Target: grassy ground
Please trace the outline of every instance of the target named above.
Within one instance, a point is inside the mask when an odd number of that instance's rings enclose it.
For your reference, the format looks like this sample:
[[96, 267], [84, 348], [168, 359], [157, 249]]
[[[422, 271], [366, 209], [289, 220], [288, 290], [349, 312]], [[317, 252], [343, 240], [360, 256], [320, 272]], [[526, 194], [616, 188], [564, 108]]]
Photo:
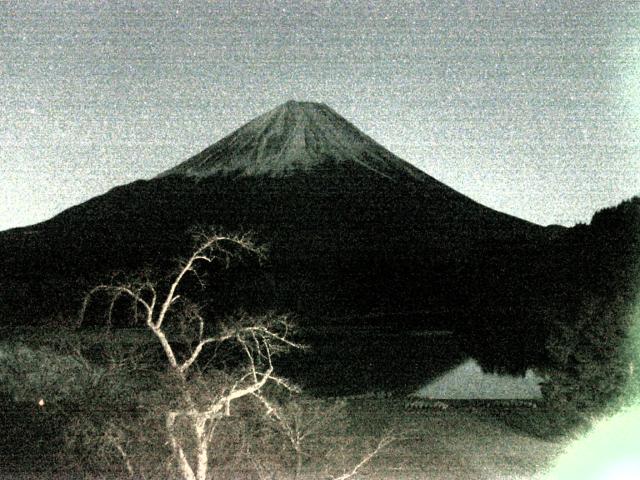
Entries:
[[491, 407], [478, 408], [460, 407], [443, 410], [433, 409], [417, 412], [406, 411], [400, 403], [393, 399], [364, 399], [350, 402], [348, 409], [353, 435], [360, 437], [376, 437], [393, 428], [400, 438], [379, 455], [366, 469], [367, 479], [497, 479], [534, 478], [542, 474], [551, 461], [562, 451], [564, 444], [563, 440], [546, 441], [519, 432], [507, 426], [497, 418]]
[[[334, 430], [326, 433], [331, 442], [335, 440], [336, 449], [329, 462], [330, 468], [322, 470], [318, 465], [327, 463], [321, 459], [307, 468], [307, 478], [329, 478], [327, 474], [340, 475], [343, 467], [356, 465], [363, 456], [374, 448], [379, 438], [391, 430], [399, 438], [361, 469], [359, 478], [376, 479], [509, 479], [536, 478], [562, 450], [566, 442], [562, 440], [547, 441], [526, 432], [537, 431], [532, 426], [545, 424], [539, 411], [502, 405], [480, 405], [466, 404], [452, 405], [445, 410], [432, 408], [417, 411], [405, 409], [406, 399], [400, 398], [355, 398], [347, 402], [345, 420], [334, 425]], [[60, 462], [62, 445], [60, 434], [62, 418], [55, 413], [48, 404], [43, 410], [36, 405], [37, 397], [22, 399], [18, 405], [8, 396], [0, 399], [0, 479], [37, 478], [55, 478], [49, 465]], [[139, 338], [127, 331], [123, 338], [129, 343], [144, 344], [145, 337]], [[60, 384], [55, 382], [51, 386], [52, 392], [58, 391]], [[38, 363], [34, 368], [42, 371]], [[244, 478], [241, 474], [234, 478]]]
[[[344, 425], [336, 426], [336, 433], [344, 438], [335, 438], [336, 445], [347, 445], [333, 457], [335, 462], [326, 470], [320, 470], [316, 467], [306, 471], [304, 477], [309, 479], [326, 478], [325, 474], [341, 475], [344, 466], [357, 464], [360, 458], [374, 447], [378, 439], [391, 430], [399, 438], [361, 469], [359, 478], [374, 480], [417, 479], [441, 480], [472, 479], [525, 479], [542, 478], [542, 474], [551, 461], [562, 451], [566, 442], [562, 440], [546, 441], [519, 432], [507, 426], [498, 417], [505, 414], [505, 406], [499, 407], [501, 412], [492, 412], [490, 407], [473, 408], [469, 406], [451, 407], [445, 410], [431, 409], [420, 411], [406, 411], [403, 400], [391, 398], [379, 399], [368, 398], [349, 400], [346, 409], [347, 427], [345, 432]], [[50, 478], [51, 472], [46, 473], [46, 459], [43, 455], [56, 453], [55, 445], [44, 446], [46, 439], [31, 432], [11, 432], [5, 428], [1, 442], [3, 446], [0, 458], [0, 478]], [[11, 453], [11, 437], [17, 435], [31, 444], [31, 448], [22, 448]], [[37, 414], [29, 421], [38, 423]], [[9, 424], [5, 416], [5, 427]]]

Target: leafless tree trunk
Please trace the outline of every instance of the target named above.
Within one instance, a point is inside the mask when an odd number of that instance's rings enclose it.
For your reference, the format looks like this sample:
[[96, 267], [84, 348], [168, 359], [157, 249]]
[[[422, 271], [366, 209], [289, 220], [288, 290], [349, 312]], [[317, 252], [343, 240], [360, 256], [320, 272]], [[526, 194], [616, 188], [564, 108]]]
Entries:
[[[283, 379], [275, 375], [272, 360], [273, 354], [286, 349], [302, 347], [290, 339], [291, 327], [286, 316], [269, 315], [258, 317], [245, 316], [234, 323], [222, 327], [216, 335], [206, 335], [205, 321], [198, 308], [185, 309], [183, 303], [178, 303], [180, 286], [189, 273], [197, 276], [197, 265], [223, 261], [227, 266], [232, 255], [231, 247], [261, 256], [264, 252], [247, 236], [206, 235], [201, 237], [200, 241], [189, 258], [181, 264], [163, 296], [158, 291], [157, 283], [147, 280], [125, 284], [113, 285], [101, 284], [92, 289], [86, 297], [81, 314], [82, 319], [91, 299], [97, 292], [105, 292], [110, 296], [109, 313], [110, 317], [115, 303], [119, 298], [127, 298], [142, 312], [145, 325], [158, 341], [165, 355], [169, 371], [173, 372], [181, 386], [182, 408], [167, 410], [165, 424], [166, 432], [180, 476], [185, 480], [207, 480], [209, 473], [209, 449], [214, 425], [217, 420], [231, 414], [231, 406], [238, 399], [249, 396], [258, 399], [270, 413], [274, 409], [260, 391], [269, 383], [275, 383], [286, 389], [295, 390], [293, 386]], [[241, 347], [245, 357], [247, 367], [242, 375], [220, 394], [196, 401], [191, 396], [189, 389], [190, 373], [206, 346], [217, 346], [231, 341]], [[167, 332], [167, 324], [175, 320], [195, 326], [196, 336], [193, 347], [188, 354], [181, 356], [177, 354]], [[178, 421], [190, 427], [194, 451], [187, 451], [186, 444], [177, 430]], [[126, 469], [132, 474], [132, 469], [122, 445], [116, 445], [126, 462]], [[174, 312], [175, 305], [182, 305], [182, 311]]]
[[[335, 419], [334, 412], [339, 406], [316, 406], [310, 409], [292, 402], [290, 410], [272, 402], [263, 392], [266, 384], [275, 384], [289, 391], [297, 391], [296, 387], [274, 373], [273, 356], [281, 352], [303, 346], [291, 340], [292, 326], [286, 316], [269, 314], [261, 316], [242, 315], [232, 321], [221, 322], [211, 335], [199, 307], [182, 298], [180, 291], [185, 279], [191, 274], [199, 280], [198, 266], [219, 262], [228, 267], [235, 250], [263, 257], [263, 249], [257, 246], [249, 236], [233, 236], [209, 234], [200, 236], [192, 254], [181, 263], [164, 288], [159, 283], [146, 279], [139, 279], [127, 283], [98, 285], [87, 294], [81, 313], [81, 322], [92, 298], [99, 293], [106, 293], [109, 299], [108, 310], [109, 323], [118, 299], [128, 299], [134, 307], [136, 319], [142, 318], [143, 323], [161, 347], [170, 376], [177, 381], [178, 386], [175, 401], [164, 408], [164, 434], [172, 453], [170, 462], [178, 476], [184, 480], [209, 480], [211, 476], [211, 457], [214, 432], [221, 419], [232, 415], [232, 407], [238, 400], [246, 397], [256, 400], [266, 413], [273, 418], [295, 454], [295, 479], [300, 478], [307, 453], [307, 441], [311, 436], [324, 434], [328, 423]], [[232, 344], [239, 348], [244, 358], [244, 369], [217, 392], [210, 389], [198, 390], [193, 384], [193, 377], [204, 350], [210, 348], [215, 353], [222, 344]], [[138, 475], [127, 451], [128, 446], [121, 433], [110, 433], [107, 440], [119, 455], [129, 476], [134, 478]], [[393, 437], [386, 436], [352, 468], [334, 479], [345, 480], [352, 478], [383, 448], [393, 441]], [[178, 353], [172, 331], [168, 326], [176, 323], [192, 332], [190, 352]], [[141, 405], [150, 410], [163, 405]]]

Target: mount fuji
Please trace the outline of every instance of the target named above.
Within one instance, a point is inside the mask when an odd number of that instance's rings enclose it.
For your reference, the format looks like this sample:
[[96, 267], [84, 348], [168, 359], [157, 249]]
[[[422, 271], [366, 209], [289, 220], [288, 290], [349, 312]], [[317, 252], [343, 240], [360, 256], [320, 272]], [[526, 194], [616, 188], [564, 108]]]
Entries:
[[175, 174], [196, 177], [205, 177], [221, 173], [230, 173], [242, 175], [267, 175], [281, 177], [304, 171], [308, 172], [320, 165], [330, 162], [338, 164], [351, 164], [388, 178], [400, 181], [409, 178], [425, 180], [427, 175], [382, 147], [326, 105], [318, 103], [289, 101], [251, 121], [194, 157], [165, 172], [160, 176]]
[[[536, 258], [556, 231], [492, 210], [459, 193], [391, 153], [330, 108], [320, 103], [289, 101], [252, 120], [202, 152], [151, 179], [123, 185], [33, 226], [0, 232], [0, 288], [3, 293], [1, 312], [5, 323], [38, 323], [60, 312], [74, 315], [87, 288], [114, 272], [135, 271], [151, 266], [159, 270], [171, 268], [173, 259], [187, 253], [193, 226], [214, 226], [221, 231], [253, 231], [259, 241], [269, 246], [268, 263], [262, 269], [246, 263], [232, 279], [226, 272], [215, 278], [207, 301], [213, 312], [225, 312], [241, 306], [251, 309], [271, 309], [294, 312], [303, 325], [314, 328], [381, 328], [393, 335], [409, 331], [440, 330], [463, 332], [489, 331], [520, 340], [508, 367], [522, 371], [542, 349], [525, 311], [532, 280], [537, 277]], [[487, 306], [488, 301], [500, 306], [500, 310]], [[503, 355], [489, 360], [504, 363]]]

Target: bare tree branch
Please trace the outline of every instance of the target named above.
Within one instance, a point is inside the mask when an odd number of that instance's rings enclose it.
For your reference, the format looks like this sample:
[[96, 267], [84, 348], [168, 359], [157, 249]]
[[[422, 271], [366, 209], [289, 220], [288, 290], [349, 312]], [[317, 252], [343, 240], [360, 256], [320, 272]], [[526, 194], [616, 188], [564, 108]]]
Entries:
[[[81, 321], [93, 296], [101, 292], [109, 294], [108, 317], [111, 324], [115, 304], [122, 297], [130, 298], [134, 308], [134, 318], [138, 318], [137, 308], [141, 308], [144, 314], [144, 323], [161, 345], [168, 363], [169, 370], [177, 375], [179, 397], [178, 407], [171, 406], [165, 413], [165, 429], [180, 476], [185, 480], [204, 480], [208, 478], [209, 448], [215, 427], [220, 418], [231, 415], [231, 405], [238, 399], [249, 396], [257, 398], [271, 415], [275, 408], [260, 392], [268, 382], [294, 392], [297, 388], [274, 374], [272, 356], [284, 350], [303, 347], [290, 339], [291, 325], [286, 317], [271, 314], [259, 317], [243, 314], [222, 324], [217, 335], [205, 335], [205, 320], [198, 306], [182, 298], [178, 292], [186, 276], [191, 272], [202, 285], [204, 281], [197, 272], [198, 265], [221, 262], [227, 267], [236, 247], [240, 252], [250, 252], [262, 259], [265, 250], [254, 243], [250, 235], [199, 234], [198, 243], [189, 257], [181, 263], [165, 289], [160, 290], [157, 284], [145, 278], [120, 285], [97, 285], [86, 295], [80, 315]], [[198, 361], [205, 347], [211, 344], [217, 348], [225, 342], [235, 342], [245, 353], [247, 371], [228, 388], [210, 398], [210, 394], [203, 396], [192, 390], [190, 370]], [[186, 356], [176, 354], [167, 326], [170, 321], [178, 322], [184, 338], [192, 348]], [[125, 449], [118, 443], [118, 452], [128, 462]], [[193, 436], [185, 438], [185, 424]], [[130, 463], [126, 469], [131, 475]]]
[[332, 480], [346, 480], [355, 476], [361, 468], [370, 462], [381, 450], [385, 448], [396, 439], [392, 436], [388, 435], [381, 438], [375, 449], [364, 456], [359, 463], [354, 466], [349, 472], [346, 472], [341, 475], [336, 477], [332, 477]]

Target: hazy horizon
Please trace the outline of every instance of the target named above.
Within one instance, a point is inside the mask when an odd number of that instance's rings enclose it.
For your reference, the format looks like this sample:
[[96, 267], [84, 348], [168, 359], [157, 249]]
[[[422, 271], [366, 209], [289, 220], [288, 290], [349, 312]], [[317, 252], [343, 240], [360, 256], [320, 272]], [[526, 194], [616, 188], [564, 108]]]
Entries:
[[424, 1], [390, 5], [380, 2], [354, 1], [347, 6], [334, 2], [268, 2], [257, 6], [249, 2], [104, 2], [9, 1], [0, 3], [0, 86], [2, 91], [0, 141], [0, 230], [36, 223], [121, 184], [152, 177], [201, 151], [253, 118], [290, 99], [323, 102], [389, 150], [453, 188], [488, 207], [543, 225], [586, 223], [597, 210], [640, 193], [640, 25], [640, 6], [635, 2], [521, 2], [510, 4]]

